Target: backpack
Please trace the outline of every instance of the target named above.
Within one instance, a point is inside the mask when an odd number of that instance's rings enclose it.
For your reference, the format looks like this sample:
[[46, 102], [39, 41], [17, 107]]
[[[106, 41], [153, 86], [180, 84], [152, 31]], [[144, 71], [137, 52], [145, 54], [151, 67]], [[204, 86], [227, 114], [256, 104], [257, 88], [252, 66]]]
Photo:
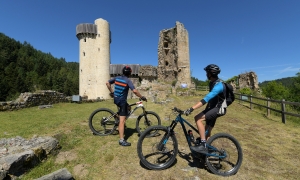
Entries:
[[225, 96], [227, 106], [231, 105], [234, 101], [235, 99], [234, 92], [233, 94], [233, 89], [232, 85], [225, 82], [223, 82], [223, 86], [225, 91], [223, 91], [224, 93], [224, 98]]

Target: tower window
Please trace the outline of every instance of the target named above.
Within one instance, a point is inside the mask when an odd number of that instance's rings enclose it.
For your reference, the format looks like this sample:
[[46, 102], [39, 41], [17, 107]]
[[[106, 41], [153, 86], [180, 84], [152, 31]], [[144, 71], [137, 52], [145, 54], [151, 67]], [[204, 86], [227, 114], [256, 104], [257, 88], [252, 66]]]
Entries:
[[85, 52], [83, 52], [83, 56], [85, 56]]
[[164, 48], [168, 48], [168, 42], [164, 42], [163, 44]]
[[98, 37], [100, 37], [100, 34], [98, 34]]
[[100, 51], [100, 48], [98, 48], [98, 51]]
[[86, 42], [86, 38], [84, 38], [84, 42]]

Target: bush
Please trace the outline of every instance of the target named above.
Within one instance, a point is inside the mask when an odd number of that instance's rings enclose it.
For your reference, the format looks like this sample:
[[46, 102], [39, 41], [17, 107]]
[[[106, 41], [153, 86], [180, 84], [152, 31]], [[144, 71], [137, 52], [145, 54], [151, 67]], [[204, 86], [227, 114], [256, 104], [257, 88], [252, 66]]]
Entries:
[[240, 93], [246, 95], [252, 95], [253, 94], [252, 90], [248, 87], [240, 89]]

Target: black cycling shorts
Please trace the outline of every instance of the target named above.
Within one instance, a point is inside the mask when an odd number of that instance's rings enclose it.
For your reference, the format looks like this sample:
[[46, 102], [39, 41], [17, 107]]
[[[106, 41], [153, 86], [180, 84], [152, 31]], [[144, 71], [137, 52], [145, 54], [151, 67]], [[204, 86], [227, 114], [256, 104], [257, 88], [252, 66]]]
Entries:
[[119, 110], [118, 113], [120, 116], [127, 116], [128, 114], [128, 110], [129, 104], [126, 102], [121, 102], [117, 104], [115, 105], [117, 105]]
[[205, 115], [206, 125], [209, 125], [210, 127], [214, 127], [215, 123], [217, 118], [221, 116], [219, 114], [218, 116], [219, 108], [215, 107], [216, 108], [206, 109], [200, 113], [203, 113]]

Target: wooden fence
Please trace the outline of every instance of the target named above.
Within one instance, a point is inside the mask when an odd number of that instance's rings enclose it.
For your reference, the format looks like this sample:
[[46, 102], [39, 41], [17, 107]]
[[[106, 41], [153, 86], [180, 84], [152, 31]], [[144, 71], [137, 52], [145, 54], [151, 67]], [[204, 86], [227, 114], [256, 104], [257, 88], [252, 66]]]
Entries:
[[[267, 110], [267, 116], [269, 116], [271, 110], [276, 112], [281, 113], [282, 119], [282, 123], [286, 124], [286, 115], [288, 115], [296, 117], [300, 117], [300, 114], [289, 112], [286, 111], [286, 105], [291, 105], [295, 106], [300, 107], [300, 103], [298, 102], [289, 102], [284, 100], [274, 100], [267, 98], [265, 98], [255, 97], [251, 95], [247, 95], [236, 93], [234, 93], [236, 98], [236, 100], [247, 102], [251, 103], [250, 104], [250, 109], [252, 109], [254, 104], [255, 105], [268, 109]], [[281, 109], [276, 109], [271, 107], [271, 102], [275, 102], [276, 103], [281, 104]], [[264, 105], [253, 102], [253, 99], [258, 99], [266, 102], [266, 105]]]

